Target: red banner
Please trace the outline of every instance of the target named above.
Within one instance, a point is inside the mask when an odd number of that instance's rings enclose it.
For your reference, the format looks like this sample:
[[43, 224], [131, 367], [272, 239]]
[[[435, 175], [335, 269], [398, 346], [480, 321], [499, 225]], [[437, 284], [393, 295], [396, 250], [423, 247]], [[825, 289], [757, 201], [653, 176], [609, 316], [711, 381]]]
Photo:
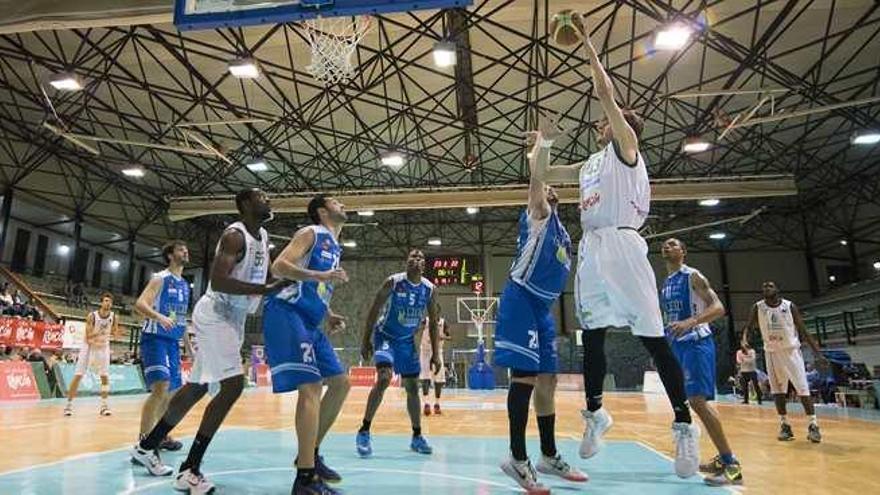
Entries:
[[181, 380], [182, 384], [188, 383], [190, 375], [192, 371], [192, 367], [193, 363], [190, 361], [181, 361]]
[[2, 317], [0, 321], [0, 343], [10, 346], [38, 348], [43, 349], [58, 349], [62, 348], [64, 329], [63, 325], [18, 318]]
[[39, 393], [31, 364], [27, 362], [0, 362], [0, 401], [15, 400], [36, 400], [41, 398]]
[[[355, 386], [372, 387], [375, 383], [377, 379], [376, 367], [360, 367], [352, 366], [349, 371], [350, 377], [350, 385]], [[391, 382], [391, 386], [396, 387], [400, 387], [400, 375], [394, 374]]]

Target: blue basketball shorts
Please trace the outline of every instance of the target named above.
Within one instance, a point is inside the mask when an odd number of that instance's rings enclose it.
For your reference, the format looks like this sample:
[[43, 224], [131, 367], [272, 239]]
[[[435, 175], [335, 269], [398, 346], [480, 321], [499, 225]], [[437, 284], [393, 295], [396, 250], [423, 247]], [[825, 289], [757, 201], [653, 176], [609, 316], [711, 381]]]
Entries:
[[377, 329], [374, 331], [373, 340], [375, 353], [374, 358], [375, 365], [388, 364], [392, 366], [394, 373], [407, 377], [411, 375], [417, 377], [421, 370], [419, 355], [416, 349], [413, 335], [401, 338], [394, 338]]
[[714, 400], [715, 396], [716, 366], [714, 337], [710, 336], [697, 340], [673, 341], [671, 345], [673, 352], [680, 364], [684, 375], [686, 392], [688, 397], [701, 396], [708, 400]]
[[495, 334], [495, 351], [494, 361], [496, 365], [523, 371], [541, 373], [558, 373], [558, 358], [555, 323], [551, 313], [551, 305], [531, 293], [515, 282], [508, 281], [501, 296], [499, 304]]
[[169, 382], [169, 391], [177, 390], [182, 384], [180, 369], [180, 346], [178, 340], [161, 337], [145, 332], [141, 337], [140, 346], [140, 351], [145, 381], [148, 389], [156, 382], [165, 381]]
[[295, 390], [301, 385], [318, 382], [345, 372], [328, 338], [318, 326], [307, 324], [294, 307], [285, 302], [270, 298], [265, 302], [262, 322], [266, 355], [272, 377], [273, 393], [283, 393]]

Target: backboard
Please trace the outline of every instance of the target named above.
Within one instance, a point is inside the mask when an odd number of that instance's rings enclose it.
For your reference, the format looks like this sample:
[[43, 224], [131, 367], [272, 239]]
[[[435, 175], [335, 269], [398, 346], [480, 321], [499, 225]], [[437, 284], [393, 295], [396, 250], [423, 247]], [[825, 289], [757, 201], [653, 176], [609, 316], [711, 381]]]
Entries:
[[482, 342], [484, 333], [484, 325], [497, 323], [496, 314], [498, 309], [499, 297], [489, 297], [475, 296], [473, 297], [457, 297], [457, 322], [461, 324], [468, 324], [468, 337], [477, 337]]
[[175, 0], [174, 23], [179, 30], [192, 30], [304, 21], [318, 17], [333, 17], [382, 14], [408, 11], [453, 8], [463, 8], [472, 5], [473, 0], [423, 0], [419, 1], [389, 0]]

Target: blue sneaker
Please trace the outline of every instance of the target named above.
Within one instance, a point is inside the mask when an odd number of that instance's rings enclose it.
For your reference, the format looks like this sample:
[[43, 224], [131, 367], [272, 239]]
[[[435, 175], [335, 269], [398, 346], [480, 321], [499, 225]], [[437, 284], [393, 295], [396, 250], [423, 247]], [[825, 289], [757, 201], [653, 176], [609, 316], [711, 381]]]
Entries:
[[328, 483], [338, 483], [342, 481], [342, 478], [340, 474], [325, 464], [322, 456], [318, 455], [315, 460], [315, 471], [318, 478]]
[[432, 454], [432, 447], [428, 444], [426, 440], [423, 436], [419, 435], [420, 436], [413, 437], [411, 443], [410, 448], [414, 451], [421, 454]]
[[371, 436], [369, 431], [364, 431], [362, 432], [358, 432], [356, 438], [356, 445], [358, 454], [362, 457], [367, 457], [372, 455], [372, 449]]
[[342, 495], [343, 492], [334, 489], [325, 484], [320, 478], [317, 478], [308, 484], [300, 483], [300, 480], [296, 480], [292, 488], [291, 495]]

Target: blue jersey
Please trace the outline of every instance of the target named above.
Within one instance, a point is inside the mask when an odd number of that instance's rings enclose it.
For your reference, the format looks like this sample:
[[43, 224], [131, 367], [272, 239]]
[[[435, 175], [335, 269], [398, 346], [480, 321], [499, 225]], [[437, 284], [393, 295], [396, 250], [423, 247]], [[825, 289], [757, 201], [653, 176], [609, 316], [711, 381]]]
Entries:
[[177, 340], [182, 338], [186, 330], [186, 316], [189, 308], [190, 294], [190, 286], [187, 280], [172, 273], [166, 269], [152, 276], [156, 278], [160, 278], [162, 282], [161, 288], [154, 301], [153, 310], [173, 320], [176, 324], [169, 330], [164, 329], [157, 321], [150, 319], [145, 320], [142, 327], [142, 333]]
[[[319, 326], [326, 315], [334, 289], [332, 284], [311, 280], [295, 282], [271, 297], [293, 305], [306, 324], [313, 326]], [[310, 270], [324, 272], [333, 270], [339, 267], [342, 249], [331, 231], [322, 225], [313, 225], [305, 228], [313, 229], [315, 237], [315, 242], [303, 261], [304, 267]]]
[[424, 318], [434, 290], [434, 285], [422, 276], [421, 283], [415, 284], [409, 281], [405, 272], [401, 272], [391, 276], [391, 290], [381, 312], [376, 327], [380, 332], [393, 339], [412, 337], [418, 329]]
[[519, 223], [519, 235], [516, 256], [511, 267], [510, 278], [538, 298], [551, 303], [557, 299], [565, 288], [571, 265], [571, 238], [554, 210], [544, 220], [534, 221], [525, 209], [521, 215]]
[[[661, 304], [667, 336], [672, 338], [668, 325], [673, 322], [685, 320], [699, 314], [705, 310], [705, 304], [692, 288], [691, 277], [698, 271], [686, 265], [682, 265], [681, 269], [669, 275], [666, 279], [660, 294]], [[673, 339], [678, 341], [697, 340], [711, 334], [711, 330], [708, 324], [704, 323], [691, 329], [682, 335]]]

